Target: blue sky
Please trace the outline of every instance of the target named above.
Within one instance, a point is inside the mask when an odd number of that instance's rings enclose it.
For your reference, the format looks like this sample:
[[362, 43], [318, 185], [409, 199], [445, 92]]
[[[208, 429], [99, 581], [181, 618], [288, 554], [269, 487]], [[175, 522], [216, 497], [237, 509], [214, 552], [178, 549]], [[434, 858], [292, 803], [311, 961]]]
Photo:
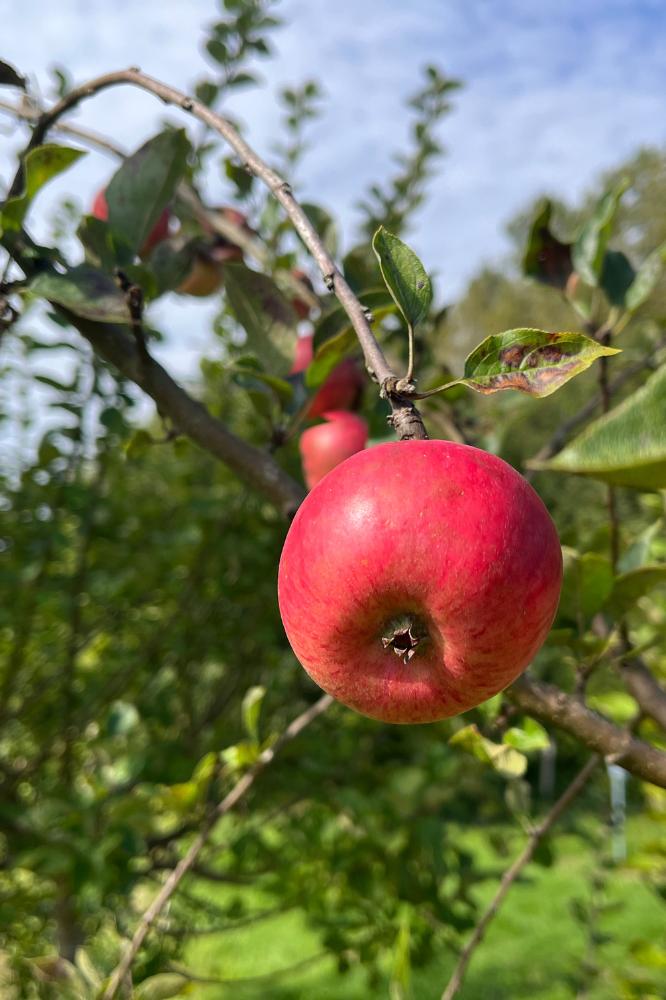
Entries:
[[[449, 151], [432, 182], [429, 204], [414, 220], [409, 240], [436, 276], [439, 300], [452, 302], [482, 263], [498, 259], [507, 248], [504, 225], [526, 202], [545, 191], [574, 197], [591, 186], [601, 170], [612, 167], [641, 145], [666, 142], [666, 4], [661, 0], [570, 0], [538, 4], [522, 0], [344, 0], [284, 0], [275, 7], [286, 25], [273, 36], [278, 58], [260, 64], [266, 87], [235, 98], [229, 110], [246, 122], [249, 136], [260, 152], [267, 154], [279, 134], [275, 87], [317, 77], [327, 92], [323, 117], [312, 130], [313, 147], [296, 192], [317, 199], [338, 212], [346, 238], [353, 236], [354, 204], [370, 182], [391, 173], [391, 158], [406, 138], [409, 119], [403, 100], [418, 85], [420, 66], [432, 61], [466, 84], [455, 97], [456, 112], [444, 121], [440, 135]], [[30, 26], [14, 0], [0, 0], [5, 57], [37, 80], [43, 94], [49, 90], [48, 66], [61, 63], [76, 81], [131, 64], [186, 89], [203, 71], [203, 26], [217, 16], [214, 0], [164, 0], [158, 5], [126, 0], [29, 0]], [[125, 88], [104, 94], [84, 106], [75, 119], [110, 134], [129, 149], [155, 130], [165, 110], [150, 97]], [[205, 338], [211, 305], [187, 306], [167, 303], [159, 317], [173, 334], [163, 351], [177, 375], [192, 374]], [[109, 160], [91, 153], [44, 196], [43, 209], [65, 191], [73, 192], [83, 209], [110, 172]], [[0, 174], [5, 181], [11, 174], [7, 153], [20, 139], [4, 115], [0, 119], [9, 136], [0, 155]], [[185, 322], [192, 331], [187, 348], [175, 345], [176, 333]]]

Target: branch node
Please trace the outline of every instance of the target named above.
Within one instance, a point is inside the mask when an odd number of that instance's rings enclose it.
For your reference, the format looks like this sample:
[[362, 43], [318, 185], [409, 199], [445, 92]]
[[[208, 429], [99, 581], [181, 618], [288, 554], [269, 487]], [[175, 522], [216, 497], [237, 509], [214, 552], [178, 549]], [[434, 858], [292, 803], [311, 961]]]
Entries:
[[331, 272], [324, 275], [323, 278], [326, 287], [329, 292], [334, 292], [335, 280], [335, 274]]

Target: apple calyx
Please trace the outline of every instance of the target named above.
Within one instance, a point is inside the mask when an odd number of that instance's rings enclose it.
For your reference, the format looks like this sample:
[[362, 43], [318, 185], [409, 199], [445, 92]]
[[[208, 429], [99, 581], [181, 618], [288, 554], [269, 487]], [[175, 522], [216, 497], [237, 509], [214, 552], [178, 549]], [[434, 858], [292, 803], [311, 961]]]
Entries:
[[407, 665], [415, 654], [418, 646], [428, 637], [427, 629], [413, 616], [405, 616], [390, 623], [385, 634], [381, 638], [382, 644], [385, 649], [391, 648], [396, 655]]

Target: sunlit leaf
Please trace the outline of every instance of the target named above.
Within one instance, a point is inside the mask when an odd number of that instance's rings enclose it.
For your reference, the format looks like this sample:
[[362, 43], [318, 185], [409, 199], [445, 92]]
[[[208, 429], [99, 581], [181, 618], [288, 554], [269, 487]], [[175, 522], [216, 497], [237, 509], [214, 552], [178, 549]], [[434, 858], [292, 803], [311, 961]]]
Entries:
[[548, 748], [551, 744], [548, 734], [541, 724], [527, 716], [519, 727], [511, 727], [503, 734], [503, 743], [523, 753], [528, 753]]
[[505, 777], [513, 778], [522, 776], [527, 768], [527, 758], [511, 746], [496, 744], [481, 735], [476, 725], [469, 725], [455, 733], [449, 740], [449, 744], [464, 750], [481, 761], [490, 765]]
[[393, 298], [408, 324], [414, 326], [427, 317], [432, 300], [432, 289], [429, 277], [417, 255], [397, 237], [381, 226], [374, 235], [372, 245], [379, 262], [383, 278]]
[[161, 973], [149, 977], [138, 984], [133, 992], [134, 1000], [165, 1000], [182, 995], [184, 990], [189, 986], [191, 980], [179, 973]]
[[26, 155], [23, 165], [23, 188], [20, 194], [8, 200], [3, 207], [0, 218], [4, 229], [19, 230], [35, 196], [46, 183], [67, 169], [84, 155], [84, 151], [68, 147], [51, 144], [46, 144], [33, 149]]
[[514, 389], [538, 397], [548, 396], [574, 377], [584, 371], [598, 358], [618, 353], [616, 349], [607, 347], [590, 338], [578, 333], [552, 333], [535, 329], [515, 329], [488, 337], [469, 355], [465, 363], [464, 376], [460, 382], [485, 395], [508, 389]]
[[561, 452], [548, 462], [538, 464], [534, 462], [535, 467], [593, 477], [613, 484], [624, 485], [646, 490], [666, 488], [666, 366], [662, 366], [644, 385], [607, 414], [592, 423]]
[[247, 735], [253, 740], [258, 741], [259, 737], [258, 728], [259, 718], [263, 701], [266, 694], [266, 687], [258, 686], [252, 686], [246, 693], [243, 698], [241, 707], [243, 723]]

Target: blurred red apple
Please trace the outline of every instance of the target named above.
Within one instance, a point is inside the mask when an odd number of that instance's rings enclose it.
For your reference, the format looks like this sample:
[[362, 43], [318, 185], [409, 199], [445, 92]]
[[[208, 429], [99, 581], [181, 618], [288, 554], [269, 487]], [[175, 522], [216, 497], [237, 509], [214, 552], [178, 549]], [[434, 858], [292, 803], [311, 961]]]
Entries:
[[313, 488], [325, 475], [342, 462], [366, 446], [368, 435], [367, 423], [356, 414], [345, 411], [334, 411], [323, 414], [324, 422], [311, 427], [304, 431], [300, 438], [299, 447], [305, 481], [309, 489]]
[[[354, 409], [358, 407], [365, 381], [356, 359], [345, 358], [333, 369], [315, 395], [308, 408], [307, 415], [312, 418], [320, 416], [330, 411]], [[297, 339], [295, 358], [291, 373], [303, 372], [313, 360], [313, 334], [307, 334]]]

